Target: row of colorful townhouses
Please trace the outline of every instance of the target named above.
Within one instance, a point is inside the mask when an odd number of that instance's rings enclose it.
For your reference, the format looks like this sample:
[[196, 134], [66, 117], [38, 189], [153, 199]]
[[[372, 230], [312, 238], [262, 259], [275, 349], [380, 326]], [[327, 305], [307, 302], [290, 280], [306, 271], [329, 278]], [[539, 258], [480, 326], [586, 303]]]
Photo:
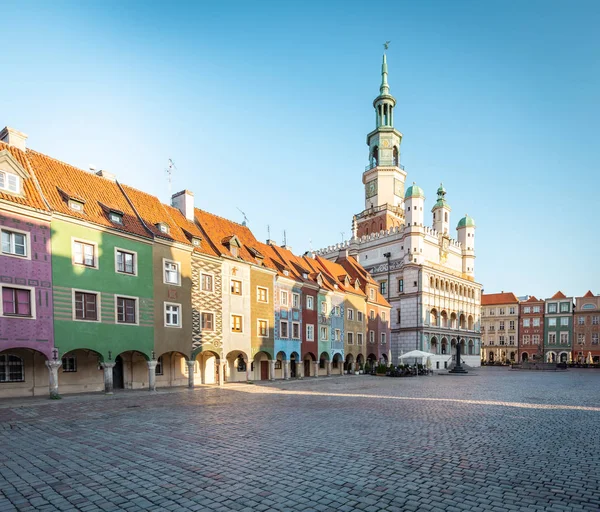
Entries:
[[600, 364], [600, 296], [589, 291], [581, 297], [568, 297], [559, 291], [548, 299], [538, 299], [534, 296], [529, 296], [519, 299], [512, 293], [482, 294], [482, 362], [491, 363], [499, 363], [531, 361], [591, 363]]
[[381, 295], [376, 282], [353, 257], [341, 255], [335, 263], [314, 255], [295, 256], [288, 247], [259, 242], [248, 228], [194, 207], [194, 195], [187, 190], [173, 195], [171, 207], [151, 195], [121, 184], [109, 172], [86, 172], [27, 148], [25, 135], [7, 127], [0, 134], [0, 227], [2, 235], [0, 317], [0, 397], [99, 391], [112, 392], [113, 388], [146, 388], [324, 376], [357, 372], [364, 364], [389, 361], [390, 305]]

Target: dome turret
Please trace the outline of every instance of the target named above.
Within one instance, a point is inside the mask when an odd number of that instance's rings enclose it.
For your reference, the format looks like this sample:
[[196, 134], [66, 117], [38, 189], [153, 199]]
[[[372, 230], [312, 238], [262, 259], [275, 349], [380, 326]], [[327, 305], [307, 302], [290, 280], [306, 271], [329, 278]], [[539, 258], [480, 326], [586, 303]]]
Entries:
[[414, 182], [413, 183], [406, 191], [405, 195], [405, 199], [407, 199], [413, 197], [421, 197], [425, 200], [425, 195], [423, 190]]
[[474, 219], [467, 214], [465, 214], [465, 216], [461, 219], [460, 220], [457, 226], [457, 230], [458, 229], [466, 227], [476, 227]]

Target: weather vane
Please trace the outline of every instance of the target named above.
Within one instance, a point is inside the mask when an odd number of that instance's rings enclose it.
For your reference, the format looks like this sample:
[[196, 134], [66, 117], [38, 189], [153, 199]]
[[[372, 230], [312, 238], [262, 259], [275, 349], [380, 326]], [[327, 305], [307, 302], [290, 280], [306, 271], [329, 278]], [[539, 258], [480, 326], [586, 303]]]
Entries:
[[389, 49], [389, 45], [391, 42], [392, 41], [387, 41], [382, 45], [384, 46], [384, 50], [388, 50]]

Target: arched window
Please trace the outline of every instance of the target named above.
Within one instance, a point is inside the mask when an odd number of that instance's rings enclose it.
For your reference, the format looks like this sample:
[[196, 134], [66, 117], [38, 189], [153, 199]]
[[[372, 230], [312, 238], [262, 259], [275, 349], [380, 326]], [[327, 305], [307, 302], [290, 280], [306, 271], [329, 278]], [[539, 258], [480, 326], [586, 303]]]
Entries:
[[399, 164], [398, 152], [398, 148], [395, 146], [394, 145], [393, 152], [393, 164], [394, 166], [398, 166]]
[[438, 314], [436, 309], [432, 309], [430, 315], [430, 324], [434, 326], [437, 326], [438, 324]]
[[474, 345], [473, 340], [469, 340], [468, 347], [468, 353], [469, 355], [473, 355], [474, 353]]
[[22, 358], [12, 354], [2, 354], [0, 357], [0, 382], [24, 382], [24, 364]]
[[444, 221], [447, 222], [448, 222], [448, 213], [446, 212], [444, 212]]
[[377, 166], [378, 164], [378, 146], [374, 146], [372, 153], [371, 163], [373, 166]]

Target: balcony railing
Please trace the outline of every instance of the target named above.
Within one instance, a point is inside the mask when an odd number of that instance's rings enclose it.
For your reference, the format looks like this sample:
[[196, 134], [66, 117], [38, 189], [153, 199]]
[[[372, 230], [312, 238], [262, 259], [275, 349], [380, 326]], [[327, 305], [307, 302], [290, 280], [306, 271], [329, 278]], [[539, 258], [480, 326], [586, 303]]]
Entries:
[[378, 162], [372, 161], [374, 162], [370, 162], [365, 168], [365, 172], [376, 167], [398, 167], [402, 170], [406, 170], [402, 164], [397, 164], [392, 161], [386, 162]]

